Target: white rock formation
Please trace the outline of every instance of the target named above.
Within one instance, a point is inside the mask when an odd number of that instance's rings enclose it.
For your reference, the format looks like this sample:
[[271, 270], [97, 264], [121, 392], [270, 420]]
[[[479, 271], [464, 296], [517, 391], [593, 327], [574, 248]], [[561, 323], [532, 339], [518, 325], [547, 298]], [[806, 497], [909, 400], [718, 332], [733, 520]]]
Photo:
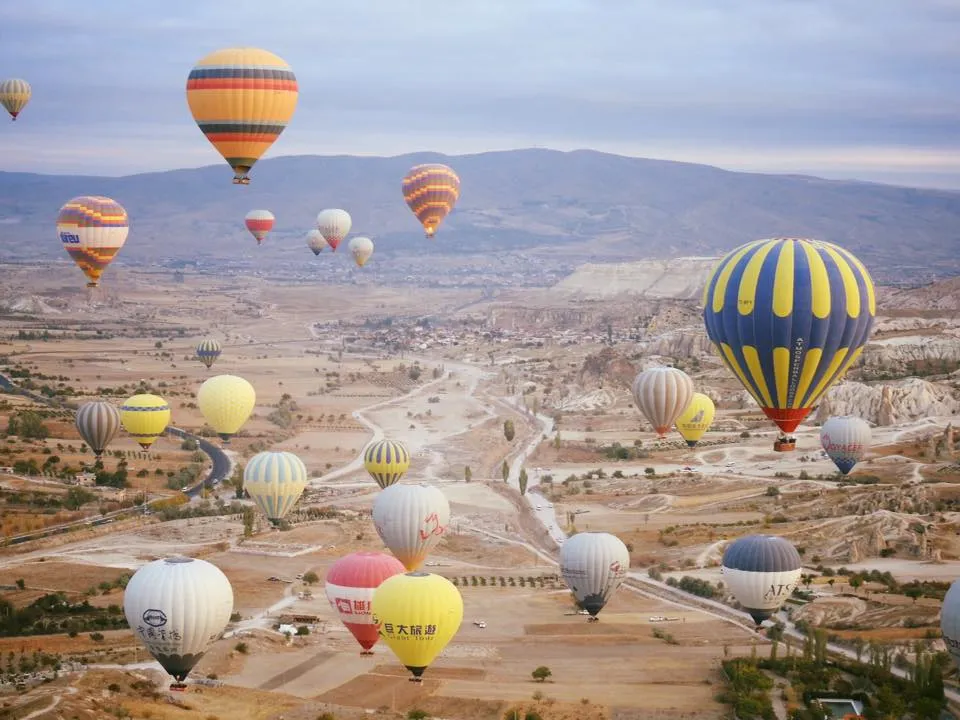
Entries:
[[692, 299], [699, 300], [708, 276], [720, 258], [682, 257], [668, 260], [648, 260], [629, 263], [607, 264], [584, 264], [554, 287], [554, 291], [586, 297], [604, 297], [626, 293], [649, 298]]
[[876, 425], [892, 425], [932, 416], [947, 416], [960, 413], [960, 399], [952, 388], [916, 378], [909, 378], [904, 380], [892, 381], [883, 385], [868, 385], [851, 381], [841, 382], [828, 391], [826, 398], [832, 415], [856, 415]]

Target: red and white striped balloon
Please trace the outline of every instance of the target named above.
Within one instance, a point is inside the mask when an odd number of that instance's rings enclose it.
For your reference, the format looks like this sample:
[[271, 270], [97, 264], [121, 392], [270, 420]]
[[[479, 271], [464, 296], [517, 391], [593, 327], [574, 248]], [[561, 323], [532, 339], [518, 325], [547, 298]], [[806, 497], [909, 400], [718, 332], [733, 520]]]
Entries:
[[251, 210], [245, 217], [245, 223], [247, 228], [256, 239], [259, 246], [268, 233], [273, 229], [275, 221], [275, 217], [269, 210]]
[[329, 569], [326, 579], [326, 594], [329, 602], [347, 628], [351, 632], [363, 649], [362, 654], [372, 654], [371, 650], [379, 638], [379, 628], [371, 618], [371, 602], [375, 591], [386, 579], [406, 571], [404, 565], [397, 559], [384, 553], [370, 552], [356, 552], [339, 559]]

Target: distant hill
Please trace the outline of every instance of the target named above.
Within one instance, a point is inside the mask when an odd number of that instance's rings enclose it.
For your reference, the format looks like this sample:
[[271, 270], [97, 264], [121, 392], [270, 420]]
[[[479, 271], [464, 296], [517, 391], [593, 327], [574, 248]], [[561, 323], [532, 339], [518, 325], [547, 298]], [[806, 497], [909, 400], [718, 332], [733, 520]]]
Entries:
[[[61, 203], [78, 194], [105, 194], [121, 202], [131, 215], [132, 232], [123, 257], [130, 261], [168, 261], [187, 258], [228, 259], [240, 248], [245, 253], [254, 247], [241, 222], [249, 208], [270, 208], [278, 218], [274, 249], [259, 256], [257, 262], [297, 259], [303, 234], [323, 207], [345, 207], [354, 216], [354, 231], [374, 237], [380, 259], [396, 252], [482, 254], [524, 251], [552, 260], [612, 262], [656, 258], [717, 255], [747, 240], [780, 235], [806, 236], [835, 241], [858, 253], [871, 269], [920, 275], [960, 273], [960, 193], [813, 178], [730, 172], [704, 165], [630, 158], [590, 151], [565, 152], [531, 149], [451, 157], [425, 153], [394, 157], [310, 156], [285, 157], [261, 161], [254, 169], [250, 187], [233, 186], [227, 165], [114, 178], [0, 173], [0, 252], [4, 257], [62, 253], [52, 226]], [[400, 178], [413, 163], [438, 160], [451, 164], [461, 176], [463, 195], [434, 243], [424, 239], [400, 192]]]
[[599, 298], [625, 294], [654, 299], [672, 299], [699, 300], [710, 274], [721, 257], [705, 258], [680, 257], [666, 260], [645, 260], [629, 263], [605, 264], [588, 263], [583, 265], [552, 288], [554, 292], [587, 298]]

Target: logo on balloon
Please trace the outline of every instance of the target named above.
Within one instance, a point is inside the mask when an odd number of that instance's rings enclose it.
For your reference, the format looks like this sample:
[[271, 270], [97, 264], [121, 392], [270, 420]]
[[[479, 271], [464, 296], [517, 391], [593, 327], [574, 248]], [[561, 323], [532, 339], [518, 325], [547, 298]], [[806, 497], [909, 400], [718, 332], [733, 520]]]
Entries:
[[143, 612], [142, 618], [144, 622], [152, 627], [161, 627], [167, 623], [167, 617], [163, 611], [155, 609], [149, 609]]
[[62, 243], [67, 244], [79, 244], [80, 240], [79, 236], [75, 234], [67, 232], [60, 232], [60, 238]]
[[445, 527], [441, 525], [438, 514], [435, 512], [428, 515], [424, 520], [422, 527], [419, 532], [421, 540], [425, 540], [432, 535], [442, 535], [445, 529]]

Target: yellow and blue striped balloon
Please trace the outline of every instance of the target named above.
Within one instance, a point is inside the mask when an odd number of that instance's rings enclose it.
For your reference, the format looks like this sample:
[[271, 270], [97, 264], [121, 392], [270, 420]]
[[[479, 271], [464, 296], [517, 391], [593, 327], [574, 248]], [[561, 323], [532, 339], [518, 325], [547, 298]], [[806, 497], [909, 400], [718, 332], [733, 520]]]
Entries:
[[873, 281], [863, 264], [851, 252], [830, 243], [808, 239], [775, 238], [746, 243], [725, 256], [712, 272], [703, 294], [704, 316], [707, 334], [719, 351], [720, 356], [767, 415], [785, 433], [792, 433], [830, 386], [847, 371], [858, 358], [871, 333], [876, 307]]
[[222, 352], [222, 346], [216, 339], [210, 338], [204, 338], [196, 347], [196, 354], [203, 364], [209, 369], [219, 357]]
[[368, 446], [364, 454], [364, 467], [382, 489], [398, 482], [408, 470], [410, 465], [410, 454], [406, 447], [401, 443], [387, 439], [383, 439]]
[[295, 454], [288, 452], [268, 452], [257, 453], [248, 462], [243, 472], [244, 489], [272, 523], [277, 524], [296, 504], [308, 482], [308, 472], [302, 460]]

